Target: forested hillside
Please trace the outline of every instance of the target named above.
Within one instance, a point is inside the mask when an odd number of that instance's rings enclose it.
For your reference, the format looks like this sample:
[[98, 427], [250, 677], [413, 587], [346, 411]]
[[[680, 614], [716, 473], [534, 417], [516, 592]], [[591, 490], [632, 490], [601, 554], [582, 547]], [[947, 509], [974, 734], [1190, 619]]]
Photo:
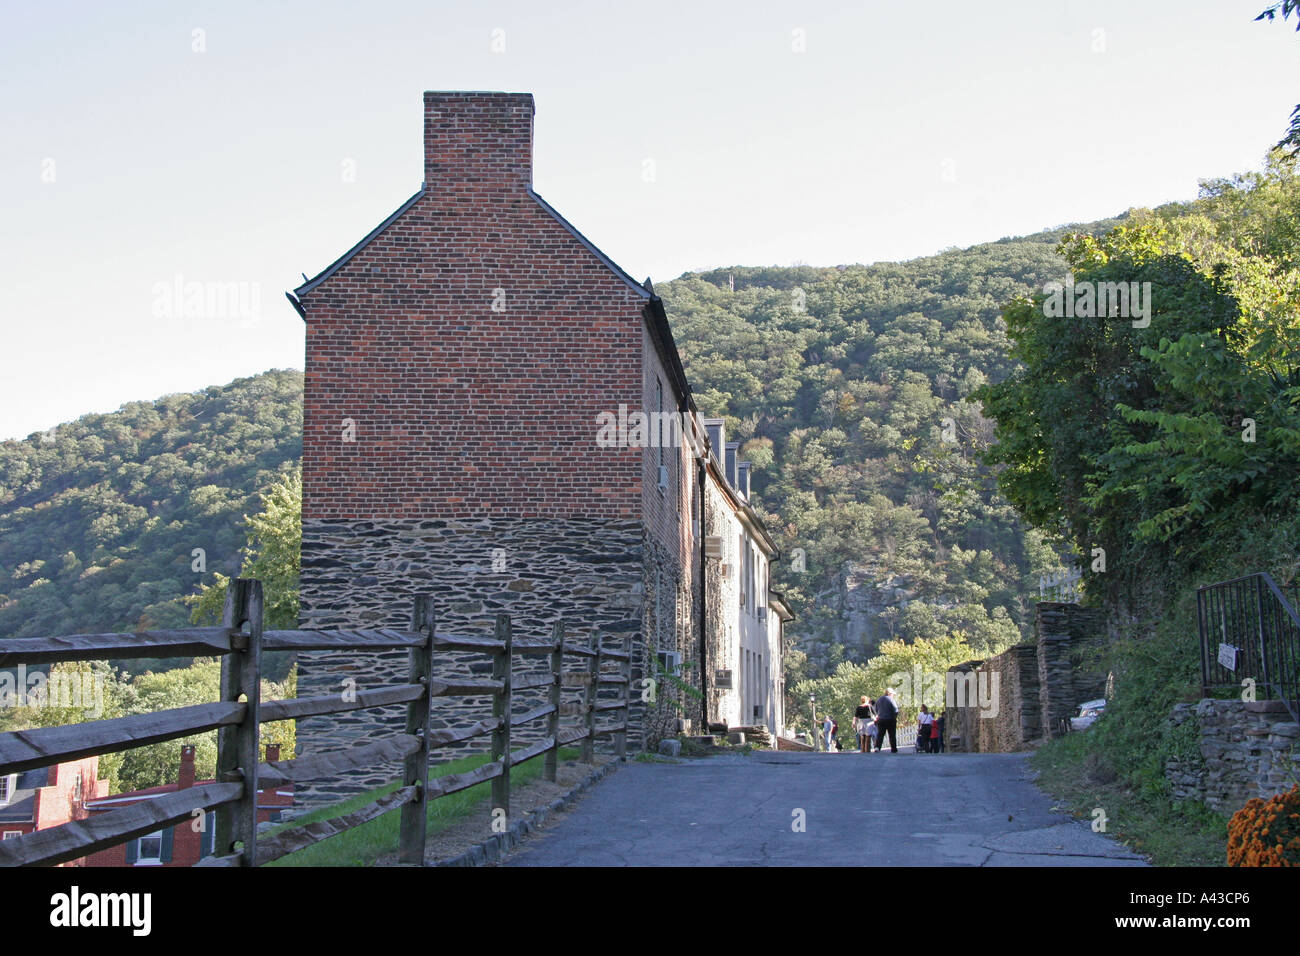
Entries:
[[[1006, 303], [1064, 277], [1067, 268], [1055, 249], [1066, 232], [1104, 233], [1122, 220], [1110, 220], [957, 250], [909, 262], [820, 268], [734, 268], [684, 276], [660, 287], [700, 407], [709, 415], [727, 415], [730, 439], [743, 441], [743, 456], [754, 463], [755, 499], [786, 556], [775, 572], [776, 584], [792, 597], [800, 617], [793, 629], [810, 655], [809, 674], [826, 671], [842, 657], [863, 660], [885, 640], [961, 636], [979, 654], [1014, 643], [1025, 631], [1041, 573], [1059, 568], [1059, 555], [1018, 519], [978, 456], [992, 439], [992, 425], [967, 398], [983, 384], [1003, 380], [1011, 370], [1005, 324], [999, 315]], [[801, 549], [807, 571], [799, 572], [794, 549]]]
[[256, 494], [270, 485], [275, 474], [291, 470], [301, 456], [302, 372], [277, 370], [198, 392], [130, 403], [114, 413], [89, 415], [23, 441], [0, 442], [0, 637], [18, 637], [93, 631], [185, 626], [190, 612], [181, 599], [216, 572], [237, 573], [244, 539], [243, 515], [257, 504]]
[[[1058, 567], [1059, 555], [1019, 522], [978, 454], [992, 438], [991, 425], [967, 399], [976, 388], [1009, 374], [1008, 344], [999, 311], [1010, 301], [1066, 274], [1056, 248], [1067, 228], [905, 262], [825, 268], [735, 268], [685, 276], [660, 286], [701, 408], [725, 417], [754, 467], [755, 498], [786, 555], [774, 574], [800, 613], [794, 632], [811, 652], [813, 675], [846, 657], [862, 660], [884, 640], [961, 636], [980, 654], [1020, 638], [1041, 572]], [[0, 636], [182, 625], [189, 618], [183, 600], [201, 582], [238, 571], [245, 513], [254, 510], [255, 496], [298, 462], [301, 448], [301, 372], [274, 371], [201, 392], [130, 404], [115, 413], [91, 415], [25, 441], [0, 443]], [[1116, 224], [1114, 220], [1073, 228], [1100, 235]], [[807, 571], [792, 569], [794, 549], [803, 549]]]

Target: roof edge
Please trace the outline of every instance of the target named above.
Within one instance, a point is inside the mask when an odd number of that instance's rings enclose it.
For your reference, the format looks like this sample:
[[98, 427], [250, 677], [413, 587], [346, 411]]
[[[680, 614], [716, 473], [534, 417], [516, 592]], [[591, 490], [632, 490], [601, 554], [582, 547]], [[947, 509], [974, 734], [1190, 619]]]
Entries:
[[310, 292], [334, 274], [371, 242], [381, 234], [395, 221], [415, 204], [428, 191], [427, 184], [422, 183], [420, 189], [369, 233], [316, 276], [293, 290], [298, 297]]
[[619, 277], [643, 299], [650, 299], [652, 294], [597, 247], [553, 207], [542, 198], [531, 186], [527, 192], [544, 210], [605, 265]]

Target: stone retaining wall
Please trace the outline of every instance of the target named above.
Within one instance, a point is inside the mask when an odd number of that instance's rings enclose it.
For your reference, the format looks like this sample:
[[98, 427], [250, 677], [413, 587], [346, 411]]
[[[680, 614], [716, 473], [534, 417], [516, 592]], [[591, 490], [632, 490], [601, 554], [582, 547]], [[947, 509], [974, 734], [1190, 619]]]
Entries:
[[1098, 663], [1098, 652], [1106, 640], [1105, 618], [1100, 611], [1071, 604], [1046, 602], [1038, 603], [1035, 623], [1036, 643], [1019, 645], [989, 659], [965, 662], [948, 670], [948, 683], [966, 688], [966, 693], [949, 691], [946, 726], [947, 746], [956, 752], [1015, 752], [1056, 734], [1061, 719], [1072, 716], [1080, 702], [1105, 695], [1106, 671]]
[[1300, 779], [1300, 768], [1296, 763], [1296, 746], [1300, 733], [1300, 724], [1294, 723], [1280, 701], [1203, 700], [1198, 702], [1177, 704], [1170, 718], [1178, 727], [1191, 720], [1199, 730], [1200, 752], [1198, 757], [1184, 760], [1172, 759], [1166, 762], [1165, 775], [1177, 800], [1197, 800], [1218, 811], [1231, 814], [1255, 797], [1265, 798], [1286, 791]]
[[1039, 673], [1038, 686], [1042, 733], [1049, 737], [1060, 735], [1061, 721], [1076, 715], [1079, 703], [1105, 696], [1107, 672], [1099, 663], [1099, 653], [1105, 644], [1107, 632], [1105, 615], [1101, 610], [1063, 603], [1039, 603], [1037, 609], [1035, 625]]

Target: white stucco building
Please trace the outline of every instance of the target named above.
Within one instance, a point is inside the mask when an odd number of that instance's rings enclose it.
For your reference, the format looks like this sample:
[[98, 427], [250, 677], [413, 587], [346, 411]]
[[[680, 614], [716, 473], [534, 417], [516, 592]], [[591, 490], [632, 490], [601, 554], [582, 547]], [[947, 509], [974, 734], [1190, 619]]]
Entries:
[[729, 728], [762, 725], [775, 737], [784, 734], [784, 626], [793, 616], [789, 608], [770, 588], [770, 565], [779, 552], [760, 519], [749, 504], [749, 464], [738, 460], [738, 444], [725, 441], [725, 425], [722, 419], [704, 419], [712, 453], [706, 467], [705, 589], [706, 593], [705, 624], [716, 659], [710, 661], [709, 722], [725, 723]]

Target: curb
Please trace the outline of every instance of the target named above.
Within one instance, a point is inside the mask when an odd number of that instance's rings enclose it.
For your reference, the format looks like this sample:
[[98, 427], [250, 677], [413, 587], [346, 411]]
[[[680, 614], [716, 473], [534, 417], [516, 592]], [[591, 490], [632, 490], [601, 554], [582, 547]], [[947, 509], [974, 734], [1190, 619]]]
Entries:
[[535, 810], [526, 811], [523, 818], [513, 824], [506, 830], [472, 847], [459, 855], [432, 863], [426, 862], [424, 866], [437, 867], [474, 867], [497, 862], [554, 814], [563, 811], [581, 794], [625, 762], [627, 758], [614, 758], [603, 766], [595, 770], [580, 782], [568, 793]]

